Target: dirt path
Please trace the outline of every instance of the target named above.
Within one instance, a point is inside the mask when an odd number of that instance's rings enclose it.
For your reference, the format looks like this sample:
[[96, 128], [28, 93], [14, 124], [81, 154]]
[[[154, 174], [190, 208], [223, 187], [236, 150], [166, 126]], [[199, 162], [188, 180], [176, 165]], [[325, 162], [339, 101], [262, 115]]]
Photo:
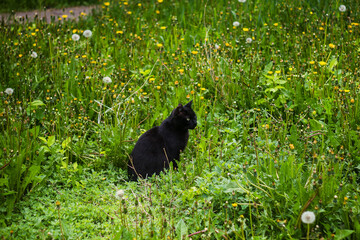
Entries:
[[[37, 10], [31, 11], [21, 12], [17, 12], [13, 15], [15, 16], [15, 21], [22, 22], [24, 19], [25, 23], [27, 21], [33, 21], [33, 20], [37, 15], [39, 19], [43, 19], [47, 21], [46, 22], [50, 23], [51, 21], [51, 17], [53, 16], [55, 17], [55, 21], [57, 21], [65, 15], [67, 16], [67, 19], [76, 19], [80, 16], [85, 14], [87, 15], [91, 14], [93, 9], [100, 9], [102, 8], [98, 5], [94, 5], [92, 6], [80, 6], [72, 7], [61, 9], [55, 9], [53, 8], [42, 11]], [[0, 22], [4, 21], [7, 24], [11, 23], [10, 24], [14, 22], [14, 17], [12, 17], [12, 14], [8, 13], [0, 13]]]

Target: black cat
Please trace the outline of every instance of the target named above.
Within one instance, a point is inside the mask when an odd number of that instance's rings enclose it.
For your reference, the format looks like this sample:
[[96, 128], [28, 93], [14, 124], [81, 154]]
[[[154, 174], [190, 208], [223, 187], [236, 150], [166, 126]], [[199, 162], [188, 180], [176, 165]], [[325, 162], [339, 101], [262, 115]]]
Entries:
[[193, 101], [191, 101], [185, 105], [179, 104], [172, 112], [170, 116], [161, 123], [161, 125], [153, 128], [144, 133], [138, 140], [130, 156], [130, 159], [128, 165], [128, 172], [129, 180], [133, 180], [136, 181], [138, 177], [145, 178], [152, 176], [154, 174], [158, 174], [165, 169], [169, 167], [169, 162], [173, 162], [173, 167], [176, 169], [177, 165], [175, 160], [179, 160], [180, 152], [184, 150], [187, 144], [189, 136], [189, 132], [188, 129], [194, 129], [197, 124], [197, 118], [195, 113], [191, 107]]

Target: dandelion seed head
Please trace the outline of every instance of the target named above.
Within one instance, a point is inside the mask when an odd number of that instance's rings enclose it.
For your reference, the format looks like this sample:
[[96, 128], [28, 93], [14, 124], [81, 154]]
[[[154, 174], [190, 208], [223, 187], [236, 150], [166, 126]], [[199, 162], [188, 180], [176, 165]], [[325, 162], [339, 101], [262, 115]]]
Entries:
[[105, 77], [104, 76], [103, 81], [105, 84], [110, 84], [112, 81], [110, 77]]
[[302, 222], [306, 224], [312, 224], [315, 220], [316, 217], [315, 216], [314, 212], [310, 211], [306, 211], [302, 213], [301, 218]]
[[32, 59], [33, 58], [37, 58], [38, 54], [37, 53], [33, 51], [31, 54]]
[[86, 30], [83, 32], [83, 36], [87, 38], [88, 38], [92, 36], [92, 31], [90, 30]]
[[339, 8], [340, 13], [341, 12], [345, 12], [346, 10], [346, 6], [344, 5], [340, 5]]
[[13, 94], [14, 90], [11, 88], [7, 88], [5, 91], [6, 94], [11, 95]]
[[123, 190], [119, 189], [121, 190], [116, 191], [115, 196], [117, 199], [122, 199], [124, 195], [124, 190]]
[[235, 21], [234, 23], [233, 21], [233, 26], [237, 27], [241, 24], [237, 21]]
[[249, 44], [252, 43], [252, 38], [248, 38], [245, 40], [247, 41], [245, 42]]
[[78, 41], [80, 38], [81, 37], [77, 34], [73, 34], [72, 37], [73, 42], [74, 41]]
[[243, 3], [247, 2], [245, 1], [247, 0], [238, 0], [238, 2]]

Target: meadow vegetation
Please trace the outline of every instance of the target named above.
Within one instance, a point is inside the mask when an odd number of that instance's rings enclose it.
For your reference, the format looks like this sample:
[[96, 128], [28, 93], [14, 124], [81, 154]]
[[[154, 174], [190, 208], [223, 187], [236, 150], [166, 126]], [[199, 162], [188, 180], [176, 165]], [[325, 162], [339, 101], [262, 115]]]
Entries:
[[[356, 1], [303, 1], [299, 0], [255, 1], [151, 0], [147, 1], [118, 1], [102, 2], [101, 10], [72, 21], [65, 16], [58, 22], [15, 22], [10, 25], [0, 25], [0, 148], [0, 237], [4, 239], [304, 239], [360, 239], [359, 173], [360, 169], [360, 65], [360, 3]], [[197, 115], [198, 125], [190, 134], [188, 146], [182, 155], [177, 169], [137, 183], [127, 181], [126, 168], [128, 156], [140, 135], [166, 118], [174, 107], [193, 99], [193, 108]]]

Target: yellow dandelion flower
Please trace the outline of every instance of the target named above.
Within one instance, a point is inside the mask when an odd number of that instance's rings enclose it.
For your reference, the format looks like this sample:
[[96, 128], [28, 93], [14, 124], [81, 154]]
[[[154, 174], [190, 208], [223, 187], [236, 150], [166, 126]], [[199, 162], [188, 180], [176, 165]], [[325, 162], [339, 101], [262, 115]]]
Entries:
[[293, 144], [289, 144], [290, 149], [293, 150], [295, 148]]
[[163, 44], [159, 43], [158, 42], [157, 47], [161, 48], [162, 46], [163, 48]]
[[164, 30], [168, 27], [165, 26], [161, 26], [163, 27], [160, 27], [160, 29]]
[[308, 63], [312, 64], [315, 64], [315, 61], [311, 61]]
[[318, 63], [322, 66], [325, 66], [327, 63], [323, 61], [321, 61]]
[[249, 30], [249, 28], [243, 28], [244, 33], [245, 32], [248, 32]]
[[180, 83], [177, 81], [175, 81], [175, 85], [178, 85]]
[[335, 48], [335, 45], [331, 43], [329, 45], [330, 48]]
[[155, 87], [159, 90], [161, 89], [161, 86], [159, 86]]
[[273, 74], [273, 72], [272, 71], [268, 71], [268, 74]]
[[232, 203], [233, 208], [234, 207], [237, 207], [239, 205], [236, 203]]
[[62, 18], [66, 19], [68, 16], [69, 15], [62, 15]]
[[159, 3], [162, 3], [164, 1], [162, 0], [158, 0]]
[[272, 24], [276, 27], [277, 25], [278, 27], [278, 23], [277, 23]]
[[349, 101], [352, 103], [356, 102], [355, 101], [353, 98]]
[[179, 69], [178, 71], [181, 73], [185, 72], [184, 71], [184, 69]]
[[110, 2], [104, 2], [105, 7], [106, 6], [109, 6], [110, 4]]
[[282, 71], [279, 70], [275, 71], [275, 73], [280, 74], [281, 72]]
[[127, 14], [130, 15], [133, 13], [130, 11], [128, 11]]
[[195, 55], [198, 54], [198, 51], [193, 50], [191, 53]]
[[156, 10], [156, 14], [160, 14], [160, 11], [158, 10]]

